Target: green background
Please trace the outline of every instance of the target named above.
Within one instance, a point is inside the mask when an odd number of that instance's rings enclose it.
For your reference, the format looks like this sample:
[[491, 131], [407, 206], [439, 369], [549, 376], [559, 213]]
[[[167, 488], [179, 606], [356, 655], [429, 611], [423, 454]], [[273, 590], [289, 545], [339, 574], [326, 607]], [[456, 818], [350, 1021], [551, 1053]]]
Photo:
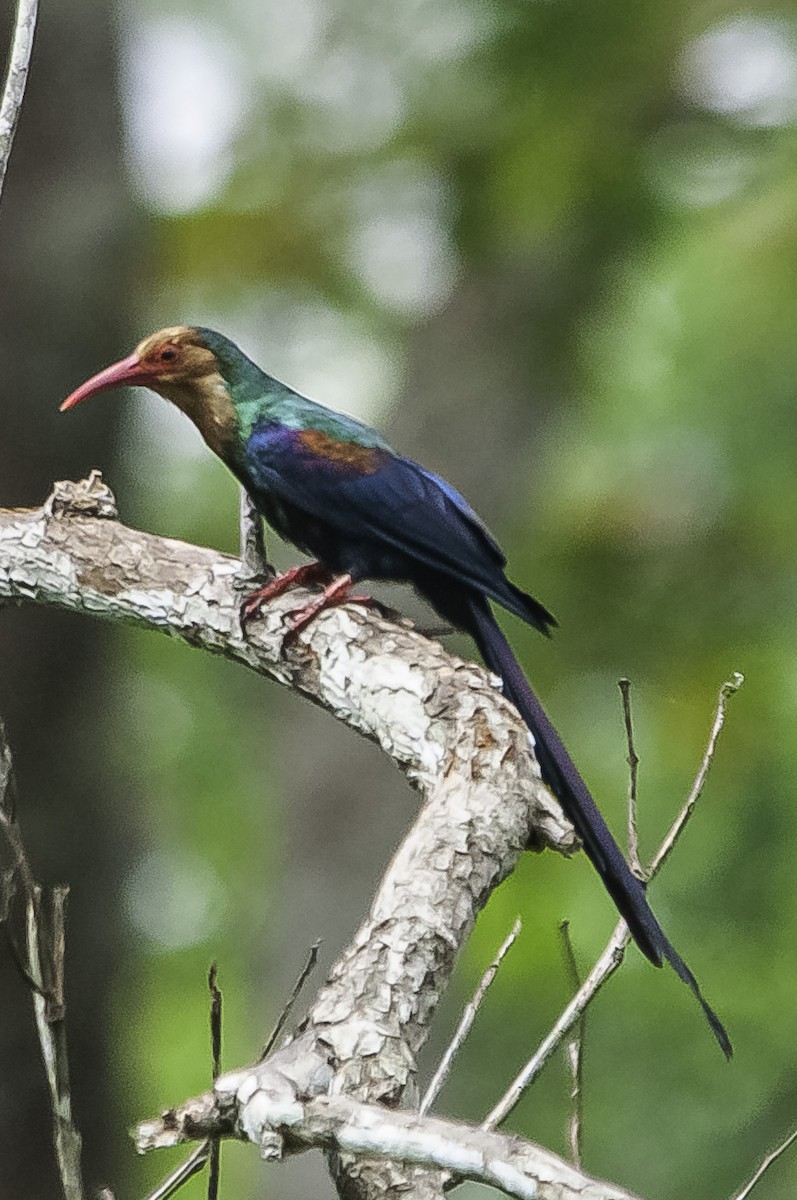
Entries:
[[[797, 638], [797, 335], [797, 7], [595, 0], [451, 0], [131, 4], [117, 11], [99, 0], [43, 14], [28, 98], [0, 216], [1, 504], [38, 503], [52, 480], [101, 466], [129, 523], [233, 551], [237, 540], [237, 488], [185, 421], [154, 397], [109, 395], [63, 418], [56, 405], [75, 385], [163, 324], [197, 322], [222, 328], [267, 369], [319, 400], [364, 417], [467, 494], [508, 549], [512, 577], [555, 611], [561, 627], [550, 645], [508, 619], [512, 642], [613, 828], [623, 836], [627, 773], [618, 677], [633, 680], [643, 851], [650, 853], [686, 794], [703, 752], [718, 688], [734, 669], [745, 673], [695, 822], [651, 894], [656, 911], [730, 1029], [737, 1057], [725, 1065], [688, 993], [671, 972], [655, 972], [635, 952], [590, 1011], [585, 1060], [584, 1167], [655, 1200], [732, 1196], [760, 1158], [797, 1122], [795, 905]], [[125, 1128], [208, 1084], [206, 966], [216, 958], [225, 999], [225, 1065], [252, 1060], [316, 937], [327, 965], [347, 941], [416, 802], [379, 753], [293, 695], [165, 639], [28, 610], [0, 613], [0, 703], [16, 746], [23, 819], [42, 876], [71, 884], [70, 970], [76, 1103], [90, 1184], [109, 1183], [120, 1198], [142, 1196], [168, 1169], [167, 1157], [134, 1158]], [[587, 968], [614, 924], [611, 905], [586, 861], [527, 855], [484, 913], [459, 966], [422, 1065], [428, 1075], [465, 999], [518, 913], [525, 921], [438, 1108], [477, 1121], [493, 1104], [569, 997], [556, 927], [569, 917], [578, 960]], [[28, 1002], [6, 956], [0, 1046], [1, 1191], [5, 1199], [55, 1195]], [[249, 1148], [224, 1150], [223, 1197], [332, 1195], [320, 1158], [265, 1168]], [[560, 1055], [523, 1102], [509, 1126], [564, 1153], [569, 1081]], [[756, 1194], [774, 1200], [795, 1195], [797, 1157], [777, 1165]], [[276, 561], [294, 560], [270, 539]]]

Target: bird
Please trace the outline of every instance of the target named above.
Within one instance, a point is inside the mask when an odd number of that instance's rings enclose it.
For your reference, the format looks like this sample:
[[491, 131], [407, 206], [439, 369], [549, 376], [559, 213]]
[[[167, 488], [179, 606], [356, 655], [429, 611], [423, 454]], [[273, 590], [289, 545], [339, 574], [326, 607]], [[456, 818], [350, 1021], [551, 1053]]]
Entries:
[[207, 328], [182, 325], [164, 328], [144, 339], [131, 354], [89, 378], [62, 402], [62, 412], [105, 390], [131, 385], [147, 386], [180, 409], [249, 494], [259, 514], [283, 538], [313, 559], [274, 578], [244, 599], [241, 621], [250, 621], [265, 603], [295, 586], [321, 585], [321, 592], [294, 612], [290, 631], [294, 637], [325, 609], [356, 598], [351, 589], [363, 579], [409, 582], [448, 623], [472, 636], [487, 667], [501, 678], [505, 696], [514, 704], [530, 732], [543, 781], [555, 795], [642, 953], [657, 967], [667, 961], [696, 997], [723, 1052], [730, 1059], [733, 1049], [722, 1022], [704, 997], [694, 975], [668, 939], [649, 904], [644, 882], [631, 870], [574, 763], [528, 681], [490, 606], [495, 603], [547, 636], [557, 623], [545, 607], [507, 578], [505, 555], [468, 502], [445, 479], [396, 452], [375, 429], [309, 399], [265, 372], [225, 335]]

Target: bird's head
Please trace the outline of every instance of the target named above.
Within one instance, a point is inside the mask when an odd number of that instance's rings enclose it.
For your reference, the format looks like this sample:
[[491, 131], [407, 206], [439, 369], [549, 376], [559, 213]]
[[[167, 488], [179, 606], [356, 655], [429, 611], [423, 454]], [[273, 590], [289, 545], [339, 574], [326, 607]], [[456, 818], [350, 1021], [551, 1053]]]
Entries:
[[184, 326], [177, 326], [161, 330], [142, 341], [130, 355], [93, 376], [73, 392], [60, 406], [60, 411], [66, 411], [99, 392], [118, 387], [134, 385], [147, 386], [173, 400], [173, 391], [201, 385], [201, 381], [213, 375], [221, 375], [219, 362], [199, 330]]
[[103, 391], [124, 386], [145, 386], [155, 391], [177, 406], [196, 424], [212, 449], [224, 457], [224, 450], [234, 436], [238, 426], [236, 393], [241, 382], [258, 370], [230, 340], [212, 330], [182, 326], [164, 328], [144, 339], [131, 354], [94, 375], [69, 395], [60, 407], [60, 411], [68, 411], [87, 399]]

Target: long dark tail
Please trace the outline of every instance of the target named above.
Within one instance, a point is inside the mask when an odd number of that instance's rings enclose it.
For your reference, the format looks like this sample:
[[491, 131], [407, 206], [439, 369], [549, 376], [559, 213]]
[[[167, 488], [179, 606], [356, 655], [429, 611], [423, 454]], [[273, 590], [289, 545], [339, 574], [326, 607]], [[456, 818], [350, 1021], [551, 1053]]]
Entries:
[[585, 849], [640, 949], [658, 967], [665, 958], [696, 996], [725, 1055], [731, 1057], [732, 1047], [722, 1023], [704, 998], [694, 976], [667, 938], [648, 904], [644, 885], [632, 872], [562, 742], [527, 681], [486, 600], [480, 595], [471, 593], [467, 601], [470, 618], [468, 630], [474, 638], [488, 667], [503, 679], [505, 695], [514, 703], [534, 738], [536, 755], [545, 782], [557, 797], [583, 843]]

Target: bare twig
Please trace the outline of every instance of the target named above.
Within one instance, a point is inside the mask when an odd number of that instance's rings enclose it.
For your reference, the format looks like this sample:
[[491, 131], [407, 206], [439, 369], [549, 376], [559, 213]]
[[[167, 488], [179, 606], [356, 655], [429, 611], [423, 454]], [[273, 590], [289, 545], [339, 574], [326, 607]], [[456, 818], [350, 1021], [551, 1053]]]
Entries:
[[[208, 987], [210, 994], [210, 1018], [212, 1069], [212, 1078], [215, 1083], [221, 1072], [222, 995], [217, 985], [217, 968], [214, 961], [209, 969], [208, 978]], [[210, 1140], [207, 1196], [208, 1200], [218, 1200], [220, 1173], [220, 1139], [214, 1138]]]
[[240, 510], [239, 517], [241, 576], [243, 582], [254, 580], [267, 579], [274, 575], [274, 570], [267, 558], [263, 521], [246, 490], [241, 487], [240, 494]]
[[37, 0], [18, 0], [16, 11], [14, 31], [0, 111], [0, 192], [1, 196], [19, 117], [24, 97], [37, 17]]
[[[65, 1200], [85, 1200], [81, 1169], [81, 1138], [72, 1120], [66, 1036], [63, 1002], [57, 1015], [51, 1013], [48, 998], [43, 994], [45, 973], [43, 963], [48, 950], [45, 929], [41, 919], [40, 889], [35, 888], [34, 895], [28, 898], [26, 923], [29, 969], [38, 986], [33, 998], [35, 1018], [49, 1090], [54, 1126], [55, 1151]], [[55, 888], [53, 895], [53, 928], [55, 933], [49, 949], [52, 959], [48, 975], [54, 979], [63, 980], [63, 942], [64, 910], [68, 888]]]
[[214, 961], [208, 970], [208, 988], [210, 995], [210, 1024], [211, 1040], [212, 1080], [216, 1080], [221, 1072], [221, 1044], [222, 1012], [223, 996], [217, 985], [217, 967]]
[[[44, 930], [44, 920], [41, 909], [41, 895], [28, 860], [18, 823], [0, 803], [0, 828], [4, 832], [14, 860], [14, 866], [11, 872], [6, 873], [4, 878], [2, 923], [9, 949], [16, 966], [25, 983], [49, 1005], [51, 998], [50, 982], [48, 976], [50, 960], [47, 956], [41, 961], [41, 974], [31, 970], [16, 943], [9, 924], [10, 910], [16, 886], [16, 879], [20, 881], [27, 904], [33, 908], [38, 929]], [[0, 722], [0, 741], [4, 755], [9, 754], [4, 728]]]
[[[37, 1031], [49, 1090], [53, 1122], [53, 1141], [65, 1200], [84, 1200], [81, 1166], [81, 1138], [72, 1120], [66, 1033], [64, 987], [65, 939], [65, 911], [69, 888], [59, 887], [53, 888], [49, 928], [44, 916], [41, 889], [36, 883], [18, 824], [5, 802], [13, 775], [13, 763], [3, 724], [0, 720], [0, 825], [10, 848], [14, 863], [13, 871], [6, 874], [3, 896], [2, 922], [15, 960], [23, 977], [31, 990]], [[20, 882], [25, 900], [26, 955], [24, 960], [11, 935], [8, 924], [16, 880]]]
[[628, 824], [628, 851], [631, 869], [642, 879], [646, 878], [639, 855], [639, 848], [637, 818], [637, 795], [639, 759], [636, 752], [634, 741], [630, 693], [631, 683], [626, 677], [617, 681], [621, 692], [627, 743], [627, 760], [629, 767]]
[[145, 1200], [168, 1200], [191, 1178], [203, 1170], [210, 1156], [211, 1139], [208, 1139], [196, 1147], [186, 1161], [182, 1164], [148, 1196]]
[[[572, 1107], [568, 1125], [568, 1135], [572, 1161], [577, 1168], [582, 1169], [581, 1140], [581, 1133], [583, 1122], [583, 1052], [585, 1025], [585, 1012], [582, 1012], [574, 1028], [574, 1035], [567, 1041], [566, 1052], [572, 1083], [570, 1096]], [[569, 933], [569, 923], [566, 919], [559, 925], [565, 960], [573, 989], [577, 990], [581, 983], [571, 939]]]
[[790, 1148], [797, 1140], [797, 1130], [794, 1130], [779, 1146], [765, 1157], [746, 1185], [731, 1200], [745, 1200], [772, 1164], [778, 1160], [784, 1152]]
[[0, 809], [12, 823], [16, 818], [14, 800], [14, 783], [13, 762], [4, 723], [0, 717]]
[[278, 1018], [262, 1050], [258, 1061], [263, 1061], [272, 1050], [284, 1027], [305, 983], [316, 966], [321, 941], [317, 940], [311, 947], [306, 960], [298, 976]]
[[579, 1019], [595, 995], [622, 963], [630, 936], [625, 922], [621, 920], [617, 924], [603, 952], [582, 985], [507, 1091], [483, 1122], [482, 1128], [493, 1129], [506, 1119], [569, 1031]]
[[[217, 1200], [218, 1195], [220, 1168], [220, 1138], [208, 1137], [191, 1153], [189, 1157], [148, 1196], [145, 1200], [166, 1200], [177, 1192], [188, 1181], [208, 1166], [208, 1200]], [[212, 1075], [214, 1083], [221, 1071], [221, 1034], [222, 994], [217, 985], [217, 969], [214, 961], [209, 968], [207, 983], [210, 995], [210, 1020]]]
[[0, 826], [5, 834], [13, 858], [15, 871], [19, 878], [27, 898], [31, 899], [36, 887], [36, 882], [25, 849], [20, 830], [11, 806], [5, 802], [13, 788], [13, 761], [4, 723], [0, 717]]
[[744, 682], [744, 675], [735, 671], [722, 686], [719, 693], [714, 719], [702, 761], [692, 787], [682, 808], [662, 842], [651, 863], [648, 873], [650, 879], [654, 878], [667, 859], [689, 820], [700, 796], [713, 759], [718, 738], [725, 721], [728, 700], [739, 691]]
[[522, 928], [522, 921], [517, 917], [510, 932], [499, 948], [492, 962], [483, 975], [474, 995], [464, 1011], [457, 1029], [436, 1070], [420, 1103], [419, 1115], [424, 1116], [436, 1099], [447, 1078], [454, 1060], [469, 1033], [482, 1002], [497, 973], [503, 959], [517, 938]]
[[[624, 921], [619, 920], [605, 948], [581, 986], [529, 1060], [485, 1120], [481, 1128], [493, 1129], [506, 1119], [557, 1047], [602, 987], [621, 965], [630, 939], [630, 934]], [[668, 831], [651, 863], [648, 874], [651, 880], [655, 877], [682, 833], [700, 795], [714, 755], [719, 734], [723, 726], [728, 700], [739, 690], [745, 678], [736, 671], [721, 687], [706, 749], [693, 785], [681, 810]]]

